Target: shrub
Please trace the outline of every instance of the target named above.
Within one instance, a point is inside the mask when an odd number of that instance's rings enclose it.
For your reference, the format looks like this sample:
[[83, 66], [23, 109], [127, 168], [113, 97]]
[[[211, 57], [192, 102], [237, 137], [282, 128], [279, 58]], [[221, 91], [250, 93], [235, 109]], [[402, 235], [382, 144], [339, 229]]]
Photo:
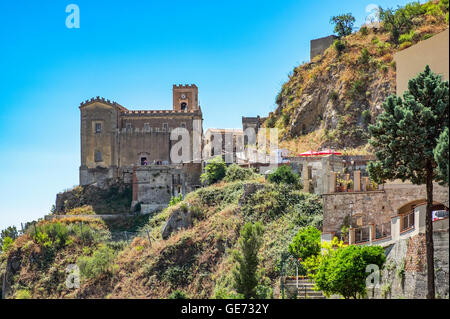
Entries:
[[227, 168], [226, 173], [224, 180], [228, 182], [241, 181], [249, 180], [258, 176], [252, 169], [244, 168], [243, 168], [236, 164], [232, 164]]
[[177, 195], [179, 196], [175, 196], [171, 197], [171, 199], [168, 206], [170, 207], [171, 206], [175, 206], [175, 205], [183, 200], [183, 198], [182, 194]]
[[369, 110], [364, 110], [362, 113], [362, 119], [363, 121], [366, 125], [370, 123], [371, 121], [371, 115]]
[[320, 259], [320, 262], [313, 277], [317, 288], [323, 291], [326, 295], [339, 294], [348, 299], [366, 295], [366, 277], [367, 279], [366, 267], [371, 264], [376, 265], [381, 269], [386, 261], [384, 250], [381, 246], [356, 246], [352, 245], [347, 247], [337, 249], [337, 250], [328, 254], [323, 258]]
[[3, 240], [3, 242], [1, 248], [1, 252], [5, 253], [9, 251], [9, 250], [12, 246], [14, 241], [11, 237], [5, 237]]
[[34, 239], [38, 244], [42, 245], [47, 248], [52, 247], [59, 249], [65, 246], [67, 241], [69, 237], [69, 231], [68, 226], [60, 222], [44, 222], [44, 223], [37, 225], [35, 233], [33, 233]]
[[367, 65], [369, 63], [370, 59], [370, 54], [367, 48], [363, 48], [361, 52], [360, 57], [358, 59], [358, 63], [362, 65]]
[[291, 167], [286, 165], [285, 165], [278, 167], [275, 171], [270, 174], [269, 173], [268, 179], [271, 183], [292, 185], [297, 187], [300, 186], [300, 179], [299, 175], [293, 172]]
[[413, 44], [410, 42], [403, 42], [399, 47], [400, 51], [401, 50], [405, 49], [411, 46]]
[[116, 252], [111, 248], [107, 246], [102, 244], [94, 252], [91, 256], [82, 256], [78, 258], [77, 263], [79, 267], [81, 275], [86, 278], [90, 279], [95, 278], [101, 275], [109, 275], [113, 273], [115, 269], [113, 262], [116, 256]]
[[174, 293], [173, 291], [169, 297], [169, 299], [190, 299], [188, 298], [186, 293], [180, 290], [175, 290]]
[[209, 184], [207, 185], [213, 184], [221, 180], [225, 177], [226, 169], [226, 165], [221, 156], [218, 156], [208, 162], [205, 168], [205, 172], [201, 175], [201, 179], [202, 183], [204, 183]]
[[336, 91], [332, 91], [329, 96], [332, 101], [336, 101], [339, 97], [339, 95]]
[[290, 118], [289, 114], [283, 114], [282, 116], [282, 120], [283, 124], [285, 127], [289, 125], [290, 119]]
[[[266, 120], [266, 124], [268, 128], [274, 128], [276, 123], [276, 118], [273, 116], [268, 116], [270, 117]], [[280, 104], [277, 105], [281, 105], [281, 101], [280, 99]]]
[[321, 234], [319, 230], [311, 226], [309, 226], [299, 230], [292, 242], [289, 246], [289, 253], [297, 259], [304, 260], [312, 256], [318, 255], [321, 250]]
[[361, 35], [366, 36], [367, 36], [369, 31], [367, 27], [365, 26], [364, 26], [360, 28], [360, 31]]
[[333, 44], [334, 47], [338, 54], [339, 55], [344, 51], [346, 47], [344, 42], [340, 40], [335, 40]]
[[407, 33], [400, 35], [399, 39], [399, 43], [410, 42], [414, 41], [413, 40], [416, 36], [416, 34], [414, 30], [412, 30], [408, 33]]
[[15, 298], [18, 299], [32, 299], [32, 295], [29, 289], [21, 289], [16, 292], [16, 294]]
[[363, 79], [358, 79], [354, 81], [349, 91], [350, 95], [353, 99], [358, 97], [359, 96], [363, 95], [366, 91], [366, 84]]

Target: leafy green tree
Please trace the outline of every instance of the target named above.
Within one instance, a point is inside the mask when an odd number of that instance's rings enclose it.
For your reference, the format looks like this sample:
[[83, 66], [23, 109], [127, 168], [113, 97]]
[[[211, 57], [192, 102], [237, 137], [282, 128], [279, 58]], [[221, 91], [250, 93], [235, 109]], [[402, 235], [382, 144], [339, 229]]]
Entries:
[[254, 224], [247, 222], [241, 231], [239, 240], [238, 241], [239, 250], [234, 250], [232, 257], [236, 264], [232, 271], [233, 279], [233, 285], [237, 293], [241, 294], [245, 299], [256, 298], [258, 294], [257, 288], [262, 277], [258, 270], [259, 259], [257, 255], [262, 244], [263, 226], [260, 222]]
[[321, 234], [319, 230], [312, 226], [308, 226], [299, 230], [292, 242], [289, 246], [289, 251], [292, 256], [303, 261], [312, 256], [320, 254], [321, 248]]
[[448, 126], [449, 116], [449, 81], [442, 81], [440, 76], [434, 74], [427, 65], [425, 71], [409, 81], [408, 88], [403, 97], [389, 96], [383, 105], [384, 112], [378, 116], [376, 124], [369, 126], [369, 130], [372, 135], [370, 142], [376, 151], [377, 161], [368, 164], [368, 170], [372, 180], [378, 183], [382, 183], [387, 180], [400, 179], [404, 181], [409, 180], [414, 184], [421, 185], [426, 183], [427, 201], [426, 228], [427, 262], [428, 276], [428, 298], [434, 298], [435, 294], [434, 283], [433, 235], [432, 227], [433, 181], [443, 181], [436, 170], [437, 164], [433, 153], [438, 143], [438, 138]]
[[343, 37], [351, 34], [352, 33], [354, 24], [356, 20], [352, 14], [350, 13], [346, 13], [348, 14], [337, 15], [339, 16], [333, 16], [329, 22], [335, 25], [334, 30], [334, 31], [339, 37]]
[[226, 165], [221, 156], [218, 156], [208, 162], [205, 168], [204, 172], [201, 176], [201, 180], [203, 184], [204, 183], [209, 184], [207, 185], [213, 184], [221, 180], [225, 177], [226, 171]]
[[380, 20], [383, 22], [384, 28], [390, 32], [392, 40], [395, 44], [399, 44], [400, 35], [407, 33], [411, 30], [413, 14], [411, 10], [407, 10], [404, 8], [398, 8], [397, 10], [391, 9], [386, 9], [380, 8]]
[[434, 151], [434, 157], [437, 164], [437, 173], [439, 177], [445, 185], [449, 185], [449, 130], [447, 126], [439, 137], [437, 145]]
[[0, 238], [0, 249], [1, 251], [5, 243], [5, 240], [8, 244], [8, 245], [18, 237], [18, 232], [16, 227], [14, 226], [10, 226], [5, 229], [1, 231]]
[[301, 187], [300, 183], [300, 179], [299, 175], [293, 172], [291, 167], [287, 165], [283, 165], [279, 167], [278, 167], [275, 171], [270, 174], [269, 174], [268, 178], [269, 182], [277, 184], [286, 184]]
[[326, 257], [320, 259], [320, 263], [315, 271], [313, 277], [317, 288], [323, 291], [325, 295], [339, 294], [346, 299], [352, 298], [356, 299], [360, 296], [366, 295], [366, 279], [368, 275], [366, 269], [368, 265], [377, 265], [381, 270], [386, 260], [384, 249], [380, 246], [358, 246], [353, 245], [342, 248], [338, 248], [335, 252], [330, 252]]

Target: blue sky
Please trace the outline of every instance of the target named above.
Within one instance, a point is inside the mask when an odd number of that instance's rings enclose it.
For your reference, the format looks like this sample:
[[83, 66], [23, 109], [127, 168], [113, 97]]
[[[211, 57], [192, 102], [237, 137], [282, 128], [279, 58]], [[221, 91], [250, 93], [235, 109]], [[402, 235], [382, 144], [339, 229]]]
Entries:
[[[383, 7], [394, 7], [410, 2], [397, 0], [385, 1], [311, 1], [217, 0], [170, 1], [42, 0], [38, 1], [2, 0], [0, 4], [0, 156], [0, 229], [42, 217], [49, 212], [57, 193], [78, 183], [79, 153], [79, 102], [95, 96], [101, 96], [116, 101], [130, 109], [163, 109], [171, 107], [171, 84], [194, 83], [199, 87], [199, 98], [204, 114], [204, 127], [240, 128], [242, 116], [266, 115], [275, 108], [275, 97], [292, 68], [309, 59], [309, 40], [332, 34], [331, 16], [352, 11], [357, 19], [357, 26], [361, 25], [367, 15], [366, 7], [374, 3]], [[67, 14], [64, 9], [72, 2], [80, 7], [80, 29], [68, 29], [65, 25]]]

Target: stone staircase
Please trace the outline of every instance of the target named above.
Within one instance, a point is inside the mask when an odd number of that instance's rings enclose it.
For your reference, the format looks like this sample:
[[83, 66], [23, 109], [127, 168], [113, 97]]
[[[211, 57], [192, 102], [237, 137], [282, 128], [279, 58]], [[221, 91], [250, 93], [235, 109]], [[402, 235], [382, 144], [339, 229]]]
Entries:
[[[297, 299], [326, 299], [326, 298], [321, 291], [314, 291], [314, 283], [312, 280], [304, 278], [299, 278], [298, 283], [297, 295]], [[296, 278], [288, 277], [285, 280], [285, 287], [286, 291], [291, 293], [294, 292], [295, 294], [296, 286]]]

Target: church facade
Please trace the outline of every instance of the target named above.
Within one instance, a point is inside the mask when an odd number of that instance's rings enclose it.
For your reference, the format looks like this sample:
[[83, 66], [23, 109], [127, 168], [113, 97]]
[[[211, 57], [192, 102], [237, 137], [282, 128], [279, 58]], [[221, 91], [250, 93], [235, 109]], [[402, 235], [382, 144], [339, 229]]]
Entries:
[[202, 136], [202, 112], [198, 99], [198, 89], [196, 85], [173, 85], [173, 103], [172, 110], [130, 110], [120, 104], [99, 97], [88, 100], [80, 104], [81, 122], [81, 151], [80, 186], [95, 184], [101, 186], [107, 179], [120, 178], [129, 183], [139, 183], [136, 179], [136, 170], [141, 172], [155, 169], [159, 172], [165, 172], [168, 181], [183, 181], [183, 185], [169, 183], [170, 189], [167, 196], [177, 195], [182, 189], [189, 191], [195, 188], [200, 184], [199, 179], [201, 172], [201, 162], [194, 162], [192, 154], [181, 163], [172, 163], [170, 153], [172, 145], [178, 141], [170, 140], [171, 133], [174, 129], [181, 128], [186, 129], [190, 136], [191, 147], [195, 128]]

